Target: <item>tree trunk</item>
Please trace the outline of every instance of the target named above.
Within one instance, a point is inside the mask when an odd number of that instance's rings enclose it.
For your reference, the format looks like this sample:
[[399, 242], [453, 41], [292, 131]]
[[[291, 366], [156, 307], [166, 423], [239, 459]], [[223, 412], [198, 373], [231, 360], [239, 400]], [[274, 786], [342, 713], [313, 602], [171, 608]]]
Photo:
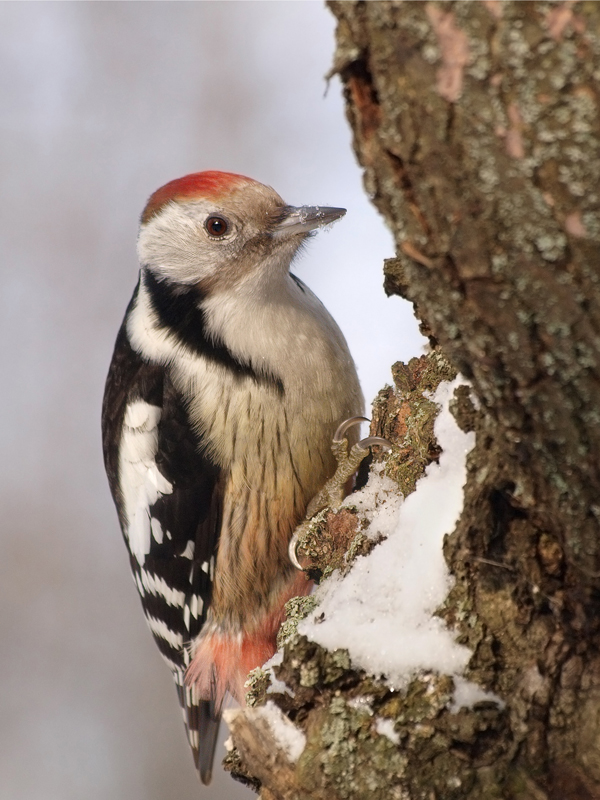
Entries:
[[[419, 681], [393, 709], [402, 745], [376, 741], [339, 700], [361, 689], [389, 707], [384, 685], [335, 662], [335, 656], [298, 637], [287, 646], [280, 675], [296, 689], [295, 698], [279, 704], [307, 734], [307, 749], [290, 774], [285, 795], [269, 787], [268, 772], [260, 775], [264, 798], [536, 798], [550, 800], [600, 799], [600, 421], [600, 134], [598, 83], [600, 76], [600, 4], [585, 2], [328, 2], [338, 21], [335, 69], [342, 79], [356, 154], [365, 172], [365, 187], [395, 235], [398, 256], [385, 266], [385, 288], [410, 300], [435, 350], [471, 381], [479, 410], [457, 402], [463, 424], [476, 430], [476, 445], [470, 456], [462, 518], [445, 545], [446, 559], [456, 582], [442, 614], [473, 652], [467, 676], [506, 701], [504, 712], [477, 707], [452, 716], [442, 702], [443, 676], [418, 718], [409, 708]], [[397, 441], [407, 433], [404, 402], [419, 402], [424, 360], [396, 368], [396, 391], [380, 395], [379, 429]], [[403, 460], [422, 467], [435, 456], [435, 443], [421, 439]], [[318, 678], [306, 684], [307, 663]], [[246, 769], [252, 773], [252, 755], [245, 749]], [[396, 431], [385, 430], [392, 409]]]

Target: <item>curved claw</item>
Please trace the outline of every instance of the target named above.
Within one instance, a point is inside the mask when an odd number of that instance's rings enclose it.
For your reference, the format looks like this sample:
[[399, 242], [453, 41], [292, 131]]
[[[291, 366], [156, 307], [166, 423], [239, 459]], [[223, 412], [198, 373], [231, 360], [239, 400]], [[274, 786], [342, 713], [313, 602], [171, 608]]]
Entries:
[[367, 418], [362, 416], [354, 416], [342, 422], [337, 429], [334, 435], [333, 440], [335, 442], [339, 442], [343, 440], [346, 433], [351, 427], [362, 422], [367, 422], [371, 421]]
[[370, 436], [358, 442], [348, 451], [348, 443], [345, 439], [345, 434], [351, 427], [364, 421], [369, 422], [368, 418], [361, 416], [356, 416], [346, 420], [339, 425], [334, 436], [332, 449], [338, 464], [336, 472], [308, 505], [305, 521], [296, 530], [290, 540], [288, 547], [289, 559], [296, 569], [300, 570], [304, 569], [299, 560], [297, 552], [300, 533], [306, 529], [309, 520], [317, 513], [328, 506], [335, 509], [340, 506], [346, 493], [345, 486], [366, 456], [369, 448], [373, 446], [378, 446], [386, 450], [392, 447], [391, 443], [386, 439], [378, 436]]
[[293, 535], [289, 543], [288, 548], [288, 553], [291, 563], [299, 570], [303, 570], [303, 568], [299, 561], [297, 554], [297, 550], [299, 535], [297, 530]]
[[358, 446], [363, 449], [367, 449], [373, 446], [378, 446], [386, 450], [392, 449], [392, 444], [386, 439], [382, 437], [376, 436], [370, 436], [358, 442]]

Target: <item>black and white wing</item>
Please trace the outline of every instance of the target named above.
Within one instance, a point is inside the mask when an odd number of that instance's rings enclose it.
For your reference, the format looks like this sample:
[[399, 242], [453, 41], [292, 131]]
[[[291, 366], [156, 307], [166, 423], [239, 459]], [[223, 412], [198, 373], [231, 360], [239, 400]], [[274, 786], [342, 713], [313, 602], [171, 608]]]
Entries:
[[131, 348], [124, 323], [119, 333], [106, 385], [102, 417], [104, 458], [110, 486], [129, 553], [131, 566], [148, 624], [162, 655], [172, 669], [195, 762], [204, 783], [209, 783], [220, 717], [212, 702], [199, 699], [194, 687], [185, 686], [184, 677], [189, 661], [189, 645], [202, 629], [210, 601], [216, 547], [220, 522], [221, 490], [220, 471], [202, 451], [201, 444], [189, 423], [185, 403], [170, 381], [168, 371], [145, 360]]

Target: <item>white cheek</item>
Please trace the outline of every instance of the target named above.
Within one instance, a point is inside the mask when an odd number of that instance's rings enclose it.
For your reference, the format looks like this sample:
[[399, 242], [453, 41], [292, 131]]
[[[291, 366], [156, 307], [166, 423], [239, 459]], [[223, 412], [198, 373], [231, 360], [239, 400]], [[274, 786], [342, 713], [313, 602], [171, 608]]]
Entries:
[[164, 277], [174, 283], [192, 285], [203, 279], [212, 276], [218, 269], [214, 248], [207, 247], [206, 236], [198, 219], [204, 215], [188, 215], [177, 203], [171, 203], [163, 208], [160, 213], [140, 228], [137, 246], [139, 260], [141, 265], [150, 267], [155, 275]]

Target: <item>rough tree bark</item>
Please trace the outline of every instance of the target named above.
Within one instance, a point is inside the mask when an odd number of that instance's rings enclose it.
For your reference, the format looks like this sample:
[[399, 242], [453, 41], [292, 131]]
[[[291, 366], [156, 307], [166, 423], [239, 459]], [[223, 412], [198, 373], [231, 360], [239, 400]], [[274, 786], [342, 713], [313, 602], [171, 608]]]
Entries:
[[[289, 639], [279, 676], [295, 689], [295, 698], [275, 695], [278, 704], [307, 734], [307, 746], [298, 763], [275, 769], [276, 743], [253, 735], [253, 708], [233, 719], [234, 771], [257, 777], [264, 798], [531, 798], [551, 800], [600, 799], [600, 172], [600, 4], [588, 2], [345, 2], [328, 2], [338, 21], [335, 69], [342, 79], [356, 154], [364, 169], [365, 187], [395, 235], [398, 256], [385, 265], [385, 289], [411, 300], [434, 349], [434, 356], [395, 368], [396, 389], [379, 394], [374, 426], [397, 444], [388, 469], [406, 492], [436, 451], [421, 393], [457, 369], [470, 380], [479, 403], [476, 411], [464, 394], [455, 403], [460, 424], [476, 430], [462, 516], [444, 549], [456, 583], [441, 613], [473, 652], [467, 676], [507, 701], [503, 711], [483, 705], [451, 715], [445, 707], [451, 688], [442, 676], [415, 679], [402, 697], [388, 693], [384, 684], [352, 670], [344, 653], [328, 653], [299, 636]], [[351, 542], [354, 554], [368, 549], [355, 523], [331, 515], [322, 521], [321, 540], [345, 548]], [[401, 745], [374, 734], [366, 716], [346, 701], [368, 693], [379, 715], [393, 720]], [[305, 550], [323, 573], [318, 547], [308, 542]], [[262, 740], [262, 754], [253, 753], [256, 739]], [[411, 419], [422, 420], [417, 434]]]

